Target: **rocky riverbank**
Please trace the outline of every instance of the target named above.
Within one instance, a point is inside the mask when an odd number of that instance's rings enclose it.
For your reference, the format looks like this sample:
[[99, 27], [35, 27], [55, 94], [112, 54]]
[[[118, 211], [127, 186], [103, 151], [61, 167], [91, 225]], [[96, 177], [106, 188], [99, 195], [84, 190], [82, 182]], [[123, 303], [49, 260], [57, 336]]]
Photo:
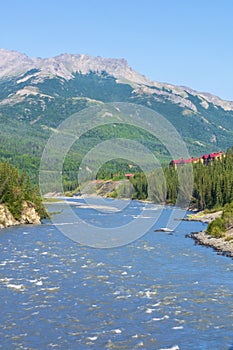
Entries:
[[33, 203], [32, 203], [28, 201], [24, 201], [22, 207], [22, 211], [20, 219], [16, 220], [5, 204], [0, 204], [0, 229], [12, 226], [23, 224], [40, 224], [41, 222], [40, 216], [38, 214]]
[[209, 247], [211, 247], [216, 250], [219, 254], [225, 255], [233, 258], [233, 230], [229, 230], [224, 237], [219, 238], [215, 238], [209, 235], [204, 231], [199, 232], [190, 234], [189, 237], [193, 238], [197, 244], [202, 245]]
[[[233, 229], [229, 229], [231, 230], [227, 230], [221, 238], [216, 238], [209, 235], [204, 231], [191, 233], [191, 234], [187, 236], [190, 237], [194, 239], [196, 243], [196, 244], [203, 245], [208, 247], [212, 247], [214, 249], [220, 254], [225, 255], [231, 257], [233, 257]], [[210, 213], [198, 212], [199, 213], [189, 215], [185, 220], [190, 221], [199, 221], [201, 222], [208, 223], [216, 219], [216, 218], [220, 218], [222, 214], [222, 211], [219, 211], [214, 213]]]

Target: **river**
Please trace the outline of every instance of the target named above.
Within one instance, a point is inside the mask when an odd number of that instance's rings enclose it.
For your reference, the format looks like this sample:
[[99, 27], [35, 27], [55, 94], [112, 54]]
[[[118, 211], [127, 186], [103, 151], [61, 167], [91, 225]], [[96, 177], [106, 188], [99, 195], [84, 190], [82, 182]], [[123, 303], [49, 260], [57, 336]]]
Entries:
[[[60, 232], [59, 227], [47, 219], [41, 226], [21, 226], [1, 230], [0, 293], [1, 299], [0, 348], [5, 350], [22, 349], [75, 349], [79, 350], [94, 349], [143, 349], [222, 350], [233, 350], [233, 270], [232, 259], [219, 255], [210, 248], [195, 245], [193, 240], [185, 237], [189, 232], [204, 229], [204, 225], [197, 222], [180, 222], [173, 233], [153, 231], [158, 228], [165, 226], [173, 208], [166, 207], [153, 227], [142, 237], [126, 245], [109, 249], [96, 249], [74, 242]], [[108, 218], [111, 225], [136, 217], [142, 209], [146, 210], [149, 218], [155, 206], [134, 201], [126, 209], [116, 215], [101, 212], [87, 206], [80, 207], [74, 206], [73, 211], [78, 211], [82, 218], [100, 223]], [[54, 214], [59, 216], [65, 224], [66, 212]], [[55, 212], [58, 204], [51, 204], [50, 210]], [[118, 202], [111, 201], [112, 206]]]

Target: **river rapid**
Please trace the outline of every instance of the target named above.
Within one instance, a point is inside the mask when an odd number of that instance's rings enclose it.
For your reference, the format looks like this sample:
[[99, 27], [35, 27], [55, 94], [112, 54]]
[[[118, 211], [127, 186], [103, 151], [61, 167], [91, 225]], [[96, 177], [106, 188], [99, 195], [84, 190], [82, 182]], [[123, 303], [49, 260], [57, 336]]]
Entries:
[[[219, 255], [210, 248], [196, 245], [192, 239], [186, 237], [190, 232], [204, 229], [205, 225], [198, 222], [180, 222], [173, 232], [154, 232], [161, 227], [166, 227], [172, 208], [165, 207], [158, 220], [150, 230], [140, 238], [124, 246], [108, 249], [95, 249], [75, 242], [64, 236], [57, 225], [47, 219], [42, 225], [13, 227], [1, 230], [0, 243], [0, 293], [1, 299], [0, 348], [5, 350], [22, 349], [75, 349], [79, 350], [94, 349], [152, 349], [233, 350], [233, 268], [232, 259]], [[117, 226], [127, 220], [133, 220], [143, 209], [146, 213], [145, 220], [154, 214], [155, 205], [135, 201], [130, 203], [125, 210], [116, 214], [103, 212], [87, 206], [76, 206], [74, 202], [81, 203], [81, 199], [72, 200], [73, 212], [77, 211], [82, 218], [100, 225], [106, 223]], [[61, 225], [66, 223], [66, 210], [54, 215], [59, 215]], [[56, 212], [59, 205], [51, 204], [49, 209]], [[118, 202], [111, 200], [111, 206]]]

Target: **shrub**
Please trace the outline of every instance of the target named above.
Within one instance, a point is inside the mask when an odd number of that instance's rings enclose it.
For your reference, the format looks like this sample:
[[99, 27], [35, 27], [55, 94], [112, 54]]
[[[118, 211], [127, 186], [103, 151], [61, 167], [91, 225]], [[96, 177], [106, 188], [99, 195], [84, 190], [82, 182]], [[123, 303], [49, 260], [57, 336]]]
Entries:
[[207, 233], [212, 236], [216, 238], [221, 238], [224, 234], [226, 230], [224, 224], [224, 220], [222, 218], [218, 218], [216, 219], [210, 223], [209, 224], [207, 228]]
[[222, 220], [223, 218], [225, 228], [228, 229], [232, 227], [233, 225], [233, 202], [232, 202], [228, 204], [224, 207], [224, 208], [222, 216]]

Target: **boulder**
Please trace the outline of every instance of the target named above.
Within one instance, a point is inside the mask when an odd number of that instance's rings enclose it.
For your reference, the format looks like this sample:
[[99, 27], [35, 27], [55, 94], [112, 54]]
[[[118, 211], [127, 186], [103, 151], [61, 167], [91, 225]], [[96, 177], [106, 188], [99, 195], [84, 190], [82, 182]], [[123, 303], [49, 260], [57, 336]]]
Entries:
[[24, 201], [22, 205], [22, 212], [20, 220], [21, 225], [22, 224], [40, 224], [40, 217], [36, 211], [33, 203], [29, 201]]
[[15, 220], [13, 216], [10, 212], [6, 205], [2, 204], [0, 204], [0, 228], [3, 228], [16, 225], [18, 224], [17, 220]]

